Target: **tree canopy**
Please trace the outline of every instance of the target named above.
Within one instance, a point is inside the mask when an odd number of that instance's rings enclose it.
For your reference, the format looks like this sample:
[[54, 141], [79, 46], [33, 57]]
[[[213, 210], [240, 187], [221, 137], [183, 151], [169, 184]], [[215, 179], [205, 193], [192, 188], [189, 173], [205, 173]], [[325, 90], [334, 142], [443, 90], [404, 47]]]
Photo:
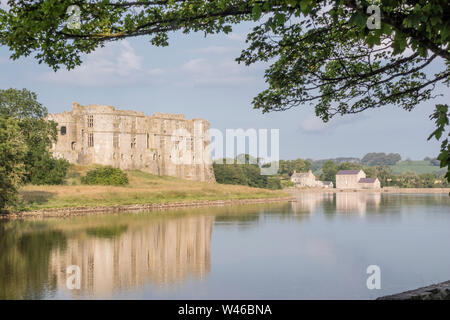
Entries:
[[8, 118], [0, 115], [0, 212], [7, 206], [14, 205], [17, 200], [17, 191], [19, 187], [25, 171], [23, 163], [26, 150], [26, 146], [23, 141], [17, 120]]
[[[209, 34], [232, 31], [232, 25], [252, 20], [256, 25], [247, 37], [248, 46], [236, 60], [247, 65], [263, 61], [271, 64], [264, 75], [268, 87], [253, 99], [254, 107], [265, 112], [286, 110], [298, 106], [313, 105], [317, 116], [326, 121], [337, 115], [353, 114], [390, 104], [399, 106], [409, 111], [417, 105], [438, 95], [434, 90], [437, 85], [450, 85], [450, 20], [450, 5], [448, 0], [204, 0], [93, 0], [89, 1], [57, 0], [9, 0], [10, 10], [0, 12], [0, 43], [12, 49], [12, 59], [30, 55], [56, 69], [62, 66], [73, 68], [81, 63], [81, 55], [92, 51], [108, 42], [138, 36], [148, 36], [152, 45], [167, 46], [170, 32], [179, 30], [183, 32], [200, 31]], [[75, 4], [80, 8], [79, 28], [68, 24], [68, 7]], [[448, 165], [449, 147], [447, 139], [439, 157], [442, 166]], [[380, 15], [374, 16], [373, 4], [378, 7]], [[448, 118], [448, 111], [439, 119]], [[433, 135], [438, 139], [446, 134]]]
[[364, 156], [361, 160], [361, 164], [370, 166], [383, 165], [395, 165], [399, 160], [400, 162], [401, 158], [400, 154], [396, 153], [390, 153], [388, 154], [384, 153], [380, 153], [372, 152], [374, 153], [369, 153]]
[[23, 161], [25, 172], [23, 178], [24, 182], [29, 182], [35, 184], [63, 184], [69, 165], [67, 161], [63, 159], [54, 159], [49, 150], [57, 138], [57, 124], [53, 121], [47, 121], [45, 118], [48, 114], [47, 108], [37, 101], [37, 94], [26, 89], [19, 90], [15, 89], [8, 89], [4, 90], [0, 90], [0, 115], [17, 121], [23, 141], [27, 147], [27, 151]]
[[0, 195], [0, 210], [9, 209], [17, 205], [17, 194], [21, 183], [44, 184], [60, 184], [64, 183], [69, 164], [67, 160], [53, 158], [50, 150], [52, 143], [57, 141], [57, 125], [54, 121], [46, 121], [47, 109], [37, 101], [37, 95], [25, 89], [20, 90], [12, 89], [0, 90]]

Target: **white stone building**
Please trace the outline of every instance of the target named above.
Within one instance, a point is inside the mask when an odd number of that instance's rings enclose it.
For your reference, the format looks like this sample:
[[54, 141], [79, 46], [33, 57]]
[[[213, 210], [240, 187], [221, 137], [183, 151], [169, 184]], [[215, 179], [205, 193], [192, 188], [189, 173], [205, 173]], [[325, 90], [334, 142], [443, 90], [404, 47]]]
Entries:
[[322, 188], [326, 187], [323, 183], [322, 181], [317, 180], [315, 176], [310, 169], [308, 172], [298, 173], [294, 170], [294, 172], [291, 177], [291, 181], [295, 183], [296, 187], [300, 187], [300, 188], [304, 187], [317, 188]]
[[365, 172], [362, 170], [340, 170], [336, 175], [336, 188], [341, 189], [377, 189], [381, 188], [380, 181], [376, 178], [367, 178]]

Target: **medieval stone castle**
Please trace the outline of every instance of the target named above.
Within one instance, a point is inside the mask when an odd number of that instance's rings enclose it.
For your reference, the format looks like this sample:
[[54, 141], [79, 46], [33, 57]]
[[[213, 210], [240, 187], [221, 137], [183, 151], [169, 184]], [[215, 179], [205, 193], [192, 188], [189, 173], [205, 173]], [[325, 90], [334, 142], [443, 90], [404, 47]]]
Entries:
[[47, 118], [58, 123], [58, 139], [52, 150], [55, 156], [67, 159], [70, 163], [79, 164], [94, 164], [109, 165], [123, 169], [137, 169], [157, 175], [167, 175], [189, 180], [208, 181], [214, 181], [214, 176], [209, 149], [209, 123], [203, 119], [186, 120], [182, 114], [155, 113], [151, 116], [147, 116], [142, 112], [118, 110], [111, 106], [94, 105], [84, 106], [73, 102], [71, 111], [58, 114], [52, 114]]

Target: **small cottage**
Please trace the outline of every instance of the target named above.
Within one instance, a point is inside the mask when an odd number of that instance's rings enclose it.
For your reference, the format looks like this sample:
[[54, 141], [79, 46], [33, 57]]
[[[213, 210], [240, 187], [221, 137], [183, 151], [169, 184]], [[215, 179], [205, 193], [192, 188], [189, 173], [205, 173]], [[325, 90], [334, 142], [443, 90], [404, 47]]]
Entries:
[[379, 178], [361, 178], [358, 183], [360, 188], [365, 189], [377, 189], [381, 188], [381, 185], [379, 180], [377, 179]]
[[362, 170], [341, 170], [337, 172], [336, 177], [336, 188], [343, 189], [356, 189], [360, 187], [359, 184], [360, 179], [366, 178], [366, 173]]

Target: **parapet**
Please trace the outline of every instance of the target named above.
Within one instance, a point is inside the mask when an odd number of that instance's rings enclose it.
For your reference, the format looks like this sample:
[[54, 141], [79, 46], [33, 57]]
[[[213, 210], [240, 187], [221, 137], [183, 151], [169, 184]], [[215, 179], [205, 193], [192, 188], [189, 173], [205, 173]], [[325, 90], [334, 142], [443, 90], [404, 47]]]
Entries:
[[163, 113], [157, 112], [153, 114], [152, 117], [157, 118], [173, 119], [180, 120], [184, 120], [185, 118], [183, 114], [179, 114]]
[[72, 111], [76, 112], [87, 113], [113, 113], [126, 116], [126, 115], [135, 116], [145, 116], [143, 112], [126, 110], [121, 110], [117, 109], [112, 106], [107, 106], [103, 105], [93, 104], [85, 106], [81, 106], [79, 103], [75, 102], [73, 103], [72, 104]]

